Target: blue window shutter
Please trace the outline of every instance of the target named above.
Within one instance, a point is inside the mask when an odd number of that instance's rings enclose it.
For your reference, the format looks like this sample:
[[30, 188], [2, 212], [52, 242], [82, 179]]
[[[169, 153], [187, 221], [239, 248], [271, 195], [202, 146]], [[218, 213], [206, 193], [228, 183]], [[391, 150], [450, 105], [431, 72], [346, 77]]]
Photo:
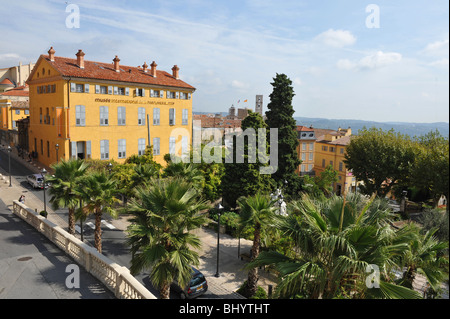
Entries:
[[71, 142], [71, 157], [73, 158], [77, 158], [77, 142]]
[[118, 93], [118, 87], [114, 87], [114, 95], [117, 95]]
[[72, 92], [76, 92], [76, 84], [75, 83], [71, 83], [70, 86], [70, 91]]
[[98, 94], [100, 93], [100, 85], [95, 85], [95, 93]]
[[108, 94], [113, 94], [113, 87], [112, 86], [108, 86]]
[[89, 84], [85, 84], [84, 89], [85, 89], [85, 93], [89, 93], [90, 89], [90, 88]]
[[91, 141], [86, 141], [86, 154], [87, 158], [91, 158]]
[[129, 89], [127, 86], [125, 89], [125, 95], [128, 96], [129, 96]]

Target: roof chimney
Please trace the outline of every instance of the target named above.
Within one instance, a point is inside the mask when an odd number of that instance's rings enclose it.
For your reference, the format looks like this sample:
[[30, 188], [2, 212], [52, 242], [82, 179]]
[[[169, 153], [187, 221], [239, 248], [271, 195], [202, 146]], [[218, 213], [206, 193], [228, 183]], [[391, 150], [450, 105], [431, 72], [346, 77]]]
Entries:
[[52, 62], [54, 61], [54, 57], [55, 51], [52, 46], [48, 52], [50, 61]]
[[154, 60], [151, 65], [151, 75], [154, 77], [156, 77], [156, 69], [157, 65]]
[[84, 58], [85, 54], [81, 49], [77, 52], [76, 57], [77, 55], [77, 65], [80, 67], [78, 68], [84, 69]]
[[120, 60], [117, 55], [116, 55], [114, 59], [113, 58], [114, 65], [114, 69], [116, 72], [120, 72], [120, 68], [119, 65]]
[[172, 69], [173, 73], [173, 77], [176, 79], [179, 79], [179, 67], [178, 69], [177, 65], [174, 65]]
[[145, 61], [144, 64], [142, 66], [144, 72], [147, 73], [148, 71], [147, 70], [148, 66]]

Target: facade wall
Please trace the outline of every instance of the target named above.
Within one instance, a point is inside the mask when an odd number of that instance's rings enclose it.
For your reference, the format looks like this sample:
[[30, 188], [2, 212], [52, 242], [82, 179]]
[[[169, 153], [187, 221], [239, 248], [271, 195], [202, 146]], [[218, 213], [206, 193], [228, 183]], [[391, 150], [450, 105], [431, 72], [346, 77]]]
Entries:
[[[30, 84], [30, 128], [29, 141], [30, 149], [38, 152], [38, 160], [47, 165], [56, 162], [56, 144], [59, 144], [58, 157], [68, 159], [73, 155], [73, 142], [77, 142], [77, 152], [82, 151], [84, 158], [101, 159], [100, 140], [109, 140], [109, 156], [104, 160], [114, 160], [122, 163], [126, 158], [134, 154], [138, 154], [138, 139], [145, 139], [145, 145], [148, 145], [147, 114], [149, 115], [151, 144], [153, 145], [153, 138], [160, 137], [160, 148], [159, 155], [155, 155], [154, 159], [161, 164], [166, 164], [162, 157], [169, 152], [169, 141], [170, 135], [179, 132], [176, 140], [178, 148], [181, 148], [182, 136], [187, 136], [187, 144], [191, 144], [190, 138], [192, 134], [192, 99], [175, 99], [167, 98], [167, 91], [192, 93], [188, 90], [168, 87], [161, 87], [113, 81], [103, 81], [91, 79], [63, 79], [46, 59], [41, 61], [36, 72]], [[96, 85], [128, 88], [129, 95], [101, 94], [96, 92]], [[108, 125], [100, 125], [100, 106], [108, 108]], [[71, 87], [72, 83], [89, 86], [89, 92], [72, 92]], [[125, 107], [125, 125], [118, 125], [118, 107]], [[84, 106], [84, 123], [77, 123], [77, 106]], [[119, 157], [119, 140], [125, 140], [125, 159]], [[153, 120], [154, 108], [160, 108], [159, 125], [154, 125]], [[157, 90], [164, 90], [164, 98], [150, 96], [150, 89]], [[140, 125], [138, 121], [138, 108], [145, 108], [144, 122]], [[175, 109], [175, 125], [169, 125], [169, 109]], [[38, 93], [38, 87], [50, 85], [50, 93]], [[144, 89], [144, 97], [134, 95], [136, 89]], [[183, 115], [183, 108], [187, 110], [188, 117], [186, 123], [182, 123]]]

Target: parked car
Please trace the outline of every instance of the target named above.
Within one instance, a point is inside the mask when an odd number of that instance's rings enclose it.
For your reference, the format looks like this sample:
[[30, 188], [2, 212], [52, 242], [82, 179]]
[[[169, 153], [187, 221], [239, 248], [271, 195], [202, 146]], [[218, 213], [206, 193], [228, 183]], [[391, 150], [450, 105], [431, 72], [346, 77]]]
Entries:
[[173, 289], [179, 293], [181, 299], [189, 299], [197, 297], [203, 294], [207, 291], [208, 287], [207, 281], [203, 274], [198, 270], [192, 267], [192, 277], [188, 285], [183, 289], [179, 285], [176, 281], [171, 285]]
[[[43, 183], [44, 179], [43, 179], [41, 174], [33, 174], [27, 176], [27, 182], [34, 188], [43, 188]], [[47, 182], [46, 184], [46, 188], [49, 186]]]

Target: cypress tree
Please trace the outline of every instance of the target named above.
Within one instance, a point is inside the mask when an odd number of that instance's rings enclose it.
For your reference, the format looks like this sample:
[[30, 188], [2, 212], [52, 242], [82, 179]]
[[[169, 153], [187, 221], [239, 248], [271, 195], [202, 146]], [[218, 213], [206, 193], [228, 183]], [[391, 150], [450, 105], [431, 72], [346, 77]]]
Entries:
[[[293, 117], [294, 111], [292, 104], [292, 100], [295, 95], [292, 85], [292, 81], [284, 74], [277, 74], [272, 83], [273, 90], [270, 96], [270, 101], [266, 115], [266, 123], [270, 129], [278, 128], [278, 170], [271, 176], [279, 187], [283, 187], [288, 195], [297, 195], [301, 188], [301, 180], [295, 171], [302, 162], [298, 159], [297, 150], [299, 143], [297, 136], [296, 129], [297, 123]], [[287, 180], [287, 186], [285, 183]]]

